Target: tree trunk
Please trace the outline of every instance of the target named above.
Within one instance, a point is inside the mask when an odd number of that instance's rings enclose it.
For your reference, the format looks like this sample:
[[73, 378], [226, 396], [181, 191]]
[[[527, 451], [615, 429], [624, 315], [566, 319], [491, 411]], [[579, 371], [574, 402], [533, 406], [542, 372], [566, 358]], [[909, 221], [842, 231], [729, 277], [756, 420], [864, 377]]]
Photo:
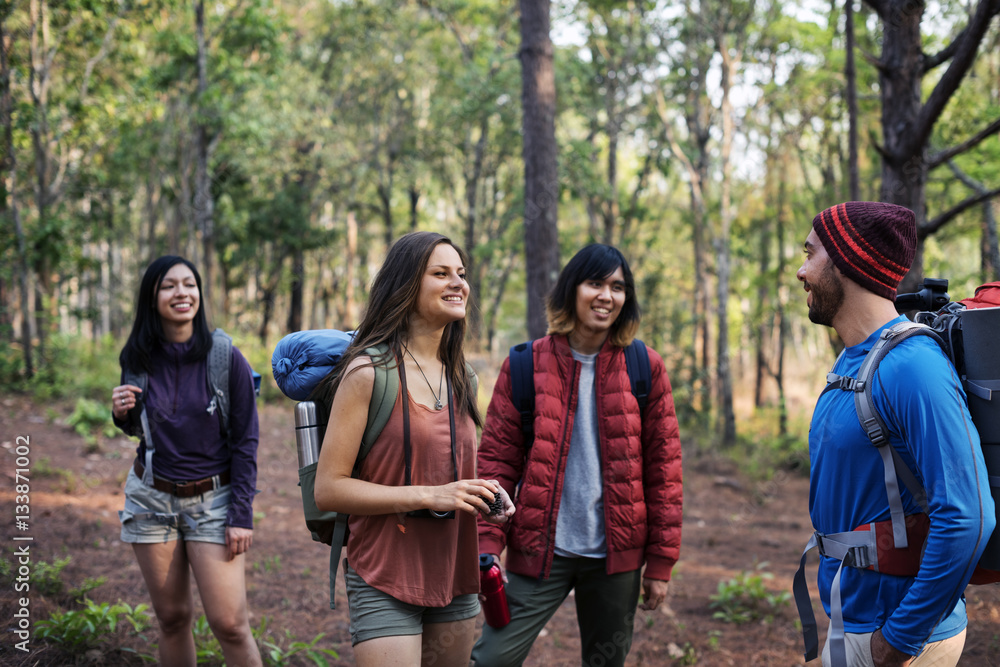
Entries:
[[195, 108], [197, 120], [195, 124], [196, 156], [196, 168], [194, 202], [194, 217], [195, 229], [201, 234], [202, 248], [202, 299], [203, 305], [215, 306], [214, 261], [214, 202], [211, 190], [211, 175], [209, 170], [210, 144], [209, 130], [205, 116], [207, 112], [205, 105], [208, 85], [207, 64], [207, 46], [205, 37], [204, 0], [195, 0], [195, 14], [197, 50], [197, 101]]
[[[615, 107], [614, 92], [609, 94], [606, 112], [609, 117], [607, 130], [608, 138], [607, 181], [609, 196], [608, 205], [605, 210], [603, 236], [602, 242], [608, 245], [613, 245], [615, 241], [614, 236], [615, 227], [620, 217], [618, 197], [618, 158], [619, 120], [615, 116]], [[613, 85], [609, 86], [614, 89]]]
[[[764, 382], [769, 363], [765, 351], [765, 344], [768, 339], [768, 323], [765, 315], [770, 309], [768, 302], [769, 286], [765, 280], [760, 280], [757, 289], [757, 327], [755, 343], [755, 378], [754, 401], [755, 408], [760, 409], [764, 404]], [[758, 274], [762, 277], [767, 276], [770, 270], [771, 225], [768, 216], [765, 212], [765, 218], [762, 222], [758, 231], [759, 239]], [[772, 173], [769, 168], [767, 174]]]
[[775, 275], [776, 309], [775, 316], [778, 331], [776, 356], [777, 366], [774, 376], [777, 385], [779, 406], [779, 435], [783, 437], [788, 434], [788, 413], [784, 380], [785, 345], [788, 335], [788, 327], [785, 314], [785, 309], [788, 292], [786, 273], [785, 242], [785, 232], [786, 228], [785, 211], [787, 196], [787, 171], [783, 160], [779, 182], [779, 186], [776, 221], [777, 267]]
[[[8, 4], [0, 18], [0, 123], [2, 123], [3, 149], [0, 155], [0, 170], [4, 192], [0, 198], [1, 217], [11, 216], [17, 245], [18, 272], [21, 319], [21, 337], [23, 358], [26, 377], [33, 378], [34, 370], [30, 312], [30, 278], [25, 235], [19, 213], [16, 196], [16, 160], [13, 139], [13, 102], [10, 90], [10, 62], [8, 56], [14, 45], [15, 33], [7, 33]], [[0, 304], [4, 309], [7, 304]]]
[[303, 300], [305, 265], [305, 252], [300, 248], [296, 248], [293, 253], [292, 268], [292, 280], [290, 296], [291, 296], [287, 324], [287, 331], [292, 332], [302, 331], [303, 326]]
[[[419, 219], [419, 210], [418, 206], [421, 195], [421, 193], [415, 183], [408, 188], [409, 208], [410, 215], [409, 228], [411, 232], [417, 231]], [[467, 249], [471, 252], [471, 248]]]
[[[927, 57], [922, 53], [920, 27], [925, 7], [924, 0], [865, 0], [880, 16], [883, 28], [882, 54], [879, 62], [883, 139], [881, 200], [912, 208], [916, 216], [918, 240], [915, 258], [911, 268], [899, 287], [900, 292], [913, 292], [923, 275], [923, 246], [925, 238], [938, 230], [953, 216], [938, 214], [942, 221], [933, 225], [928, 224], [926, 189], [929, 165], [928, 146], [935, 125], [975, 61], [977, 52], [994, 18], [1000, 11], [1000, 0], [981, 0], [969, 14], [969, 21], [953, 42], [937, 56]], [[921, 102], [921, 83], [926, 72], [945, 62], [949, 63], [945, 72], [940, 75], [926, 101]]]
[[[48, 4], [43, 0], [30, 0], [30, 51], [29, 84], [34, 114], [34, 122], [30, 125], [35, 162], [35, 192], [38, 228], [44, 229], [48, 223], [48, 210], [49, 188], [48, 180], [49, 160], [48, 133], [48, 93], [50, 71], [46, 57], [49, 41]], [[48, 257], [44, 255], [36, 259], [35, 312], [39, 358], [44, 365], [49, 325], [46, 309], [47, 296], [51, 290], [50, 262]]]
[[849, 174], [849, 198], [853, 201], [861, 200], [858, 158], [858, 121], [857, 88], [855, 58], [854, 0], [845, 0], [845, 49], [846, 53], [845, 74], [845, 88], [849, 122], [848, 142], [849, 146], [848, 170]]
[[557, 211], [559, 191], [555, 129], [556, 95], [552, 43], [550, 37], [550, 0], [520, 0], [520, 18], [521, 44], [519, 55], [522, 67], [523, 155], [525, 174], [525, 252], [527, 295], [527, 328], [530, 339], [543, 336], [547, 328], [545, 302], [559, 270]]
[[718, 50], [722, 57], [722, 68], [721, 85], [722, 89], [721, 110], [722, 135], [721, 142], [721, 172], [720, 231], [716, 247], [718, 260], [717, 309], [718, 328], [717, 357], [719, 428], [722, 446], [729, 446], [735, 443], [736, 433], [733, 399], [733, 384], [728, 336], [728, 311], [731, 251], [730, 237], [734, 214], [731, 201], [732, 179], [732, 166], [731, 155], [734, 132], [734, 120], [730, 93], [737, 64], [731, 56], [724, 34], [718, 37]]
[[473, 149], [473, 162], [470, 169], [465, 170], [465, 213], [464, 247], [469, 256], [469, 265], [465, 268], [470, 290], [470, 302], [471, 308], [467, 310], [466, 322], [468, 343], [472, 349], [477, 349], [481, 341], [483, 325], [482, 319], [483, 275], [485, 264], [481, 266], [474, 253], [482, 217], [479, 205], [479, 193], [487, 144], [489, 139], [489, 115], [484, 113], [479, 122], [479, 137]]
[[892, 2], [893, 10], [890, 19], [883, 19], [883, 39], [882, 62], [879, 79], [882, 102], [882, 114], [881, 119], [886, 153], [882, 163], [882, 180], [880, 197], [882, 201], [902, 205], [915, 211], [918, 228], [926, 221], [925, 197], [926, 175], [926, 145], [917, 146], [911, 153], [899, 150], [908, 144], [909, 134], [916, 125], [921, 108], [921, 87], [923, 55], [921, 49], [920, 25], [924, 11], [924, 0], [905, 0], [901, 3]]
[[156, 231], [160, 210], [160, 193], [157, 185], [150, 176], [146, 181], [145, 192], [146, 196], [145, 211], [145, 252], [137, 254], [137, 258], [151, 263], [158, 255], [158, 248]]
[[346, 227], [346, 242], [344, 263], [345, 267], [344, 292], [344, 311], [343, 315], [344, 327], [351, 328], [356, 327], [359, 321], [358, 316], [358, 309], [355, 296], [356, 283], [356, 265], [358, 261], [358, 227], [354, 212], [350, 210], [347, 214]]
[[[26, 377], [31, 378], [34, 374], [33, 351], [32, 347], [30, 297], [31, 292], [29, 268], [27, 257], [27, 248], [24, 230], [22, 225], [16, 200], [16, 167], [12, 156], [8, 180], [9, 184], [8, 196], [10, 213], [13, 220], [18, 249], [18, 266], [21, 315], [21, 336]], [[9, 155], [14, 156], [12, 150]]]

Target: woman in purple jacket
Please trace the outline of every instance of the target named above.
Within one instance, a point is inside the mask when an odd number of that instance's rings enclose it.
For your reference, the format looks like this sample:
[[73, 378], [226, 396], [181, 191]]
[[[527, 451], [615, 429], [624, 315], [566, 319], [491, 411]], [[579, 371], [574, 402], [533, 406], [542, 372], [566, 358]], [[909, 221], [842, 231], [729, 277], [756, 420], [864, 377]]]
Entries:
[[[125, 508], [121, 513], [121, 540], [131, 543], [148, 589], [160, 628], [160, 663], [167, 665], [196, 665], [196, 653], [192, 630], [194, 608], [191, 578], [196, 580], [209, 625], [222, 646], [227, 665], [261, 666], [261, 657], [250, 630], [245, 587], [245, 554], [253, 541], [252, 502], [256, 480], [258, 427], [252, 372], [243, 355], [233, 346], [230, 356], [228, 430], [224, 429], [221, 413], [208, 385], [208, 358], [214, 342], [201, 303], [201, 277], [192, 263], [178, 256], [163, 256], [148, 266], [141, 283], [132, 330], [120, 357], [123, 382], [112, 391], [114, 422], [128, 434], [141, 437], [136, 458], [125, 485]], [[136, 382], [125, 379], [145, 376], [145, 391]]]

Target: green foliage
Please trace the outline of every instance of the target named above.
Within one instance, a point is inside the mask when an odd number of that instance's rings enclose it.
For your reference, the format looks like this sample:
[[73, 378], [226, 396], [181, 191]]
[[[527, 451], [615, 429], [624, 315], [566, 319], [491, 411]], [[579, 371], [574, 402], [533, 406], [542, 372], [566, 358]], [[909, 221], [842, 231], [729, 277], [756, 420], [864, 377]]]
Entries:
[[26, 385], [26, 379], [24, 375], [24, 367], [23, 350], [21, 345], [11, 343], [4, 339], [0, 343], [0, 389], [5, 393], [11, 393], [23, 391]]
[[50, 596], [56, 596], [62, 593], [64, 588], [64, 584], [61, 577], [63, 569], [71, 562], [71, 557], [68, 556], [62, 559], [56, 559], [51, 564], [44, 561], [40, 561], [35, 564], [32, 576], [32, 589], [43, 595]]
[[280, 572], [281, 568], [281, 555], [274, 555], [263, 560], [255, 562], [254, 567], [257, 570], [267, 574]]
[[790, 604], [790, 594], [786, 591], [774, 594], [768, 590], [765, 583], [773, 578], [772, 573], [762, 571], [768, 566], [767, 561], [756, 565], [754, 571], [744, 571], [727, 580], [719, 581], [718, 592], [710, 596], [710, 608], [718, 610], [712, 616], [728, 623], [742, 624], [761, 619], [768, 623], [773, 621], [775, 614]]
[[99, 437], [109, 438], [116, 436], [117, 430], [113, 423], [111, 409], [105, 403], [83, 398], [79, 398], [76, 403], [74, 411], [67, 419], [67, 424], [71, 426], [77, 434], [83, 437], [85, 441], [92, 449], [99, 445]]
[[261, 647], [262, 660], [265, 666], [281, 667], [288, 664], [292, 658], [306, 659], [309, 663], [318, 667], [329, 667], [329, 658], [338, 659], [339, 655], [335, 650], [319, 648], [315, 645], [325, 636], [322, 632], [317, 635], [309, 642], [296, 640], [289, 630], [285, 629], [283, 637], [279, 640], [267, 639], [267, 619], [263, 618], [258, 628], [252, 630]]
[[[121, 346], [109, 336], [93, 341], [69, 335], [59, 335], [50, 339], [46, 358], [35, 376], [26, 386], [39, 401], [49, 401], [65, 397], [78, 397], [99, 401], [107, 401], [112, 387], [117, 384], [120, 373], [117, 359]], [[106, 409], [110, 420], [110, 408]], [[0, 383], [5, 380], [0, 376]]]
[[57, 644], [67, 651], [77, 653], [108, 645], [116, 635], [119, 628], [128, 625], [133, 633], [138, 635], [150, 625], [150, 619], [147, 611], [148, 605], [140, 604], [133, 608], [126, 603], [120, 601], [116, 604], [96, 603], [88, 599], [83, 610], [54, 611], [47, 620], [42, 620], [36, 623], [36, 638]]
[[[323, 649], [316, 646], [324, 636], [322, 632], [308, 642], [299, 641], [286, 629], [282, 638], [277, 639], [270, 637], [268, 629], [268, 619], [264, 616], [258, 626], [251, 628], [252, 635], [260, 647], [263, 664], [269, 667], [282, 667], [289, 664], [292, 659], [296, 657], [295, 664], [299, 664], [303, 658], [316, 667], [328, 667], [330, 663], [327, 658], [338, 659], [338, 653], [332, 649]], [[224, 658], [218, 640], [214, 637], [205, 615], [201, 615], [194, 623], [193, 631], [196, 648], [197, 664], [216, 665], [223, 664]]]
[[193, 632], [195, 643], [197, 664], [220, 665], [224, 663], [224, 658], [220, 644], [212, 632], [206, 617], [203, 613], [195, 621], [193, 627]]
[[101, 576], [96, 578], [88, 577], [80, 585], [69, 590], [68, 595], [72, 600], [78, 600], [85, 599], [88, 594], [95, 589], [103, 585], [107, 580], [105, 576]]

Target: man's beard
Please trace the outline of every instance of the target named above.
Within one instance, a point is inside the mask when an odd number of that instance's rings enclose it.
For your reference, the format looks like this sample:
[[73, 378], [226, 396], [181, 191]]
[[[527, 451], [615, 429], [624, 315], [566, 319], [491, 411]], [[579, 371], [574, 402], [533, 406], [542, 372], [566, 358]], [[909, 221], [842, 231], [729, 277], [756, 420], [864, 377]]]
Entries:
[[810, 321], [816, 324], [831, 326], [834, 318], [842, 306], [845, 298], [843, 287], [836, 273], [834, 265], [831, 261], [821, 275], [818, 283], [807, 283], [813, 298], [808, 313]]

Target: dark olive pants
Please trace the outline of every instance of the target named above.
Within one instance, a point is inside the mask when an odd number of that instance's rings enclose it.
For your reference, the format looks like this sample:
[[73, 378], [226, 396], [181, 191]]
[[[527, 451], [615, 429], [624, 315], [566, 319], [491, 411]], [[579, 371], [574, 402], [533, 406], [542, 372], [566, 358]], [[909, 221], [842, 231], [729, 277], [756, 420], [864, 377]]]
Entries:
[[582, 666], [587, 667], [623, 666], [632, 642], [634, 619], [640, 591], [640, 570], [612, 575], [607, 575], [605, 559], [555, 557], [549, 579], [526, 577], [508, 572], [507, 596], [511, 615], [511, 623], [499, 630], [484, 625], [482, 635], [475, 645], [472, 656], [476, 667], [514, 667], [523, 663], [539, 633], [572, 590], [575, 598], [582, 648]]

